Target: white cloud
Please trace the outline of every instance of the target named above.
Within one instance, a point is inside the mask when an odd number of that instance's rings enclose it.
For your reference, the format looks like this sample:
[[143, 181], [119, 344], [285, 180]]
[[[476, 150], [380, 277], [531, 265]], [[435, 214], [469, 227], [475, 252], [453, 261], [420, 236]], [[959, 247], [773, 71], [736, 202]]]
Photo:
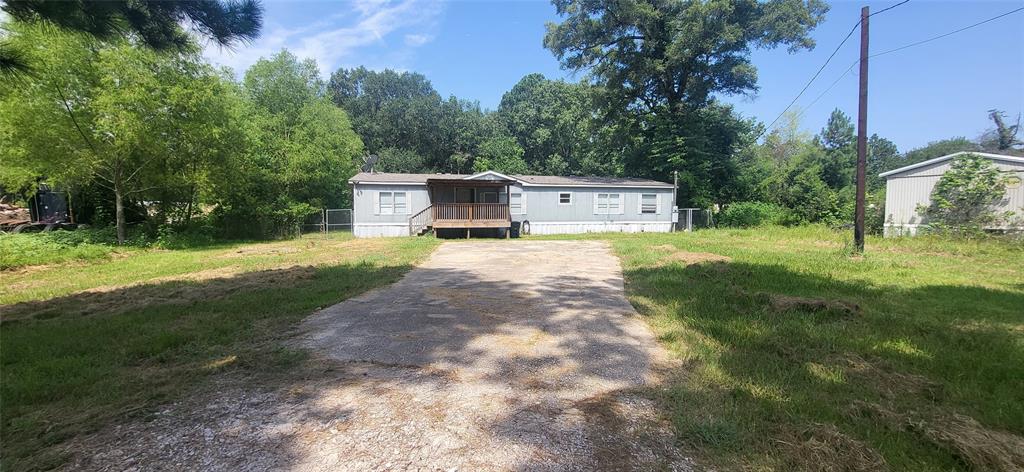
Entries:
[[[298, 27], [265, 24], [262, 36], [252, 44], [235, 48], [231, 50], [208, 44], [203, 54], [212, 62], [231, 67], [240, 75], [261, 57], [266, 57], [286, 48], [301, 58], [315, 58], [323, 75], [328, 75], [338, 67], [358, 65], [365, 62], [367, 66], [381, 67], [380, 60], [386, 58], [395, 64], [382, 64], [387, 67], [404, 68], [414, 55], [412, 50], [432, 40], [443, 6], [439, 0], [355, 0], [345, 4], [346, 10], [319, 21]], [[362, 50], [374, 46], [384, 47], [385, 53], [370, 57], [360, 57]], [[391, 37], [402, 34], [402, 41], [391, 42]]]
[[433, 40], [434, 39], [433, 35], [425, 34], [406, 34], [404, 40], [405, 38], [405, 44], [409, 46], [416, 47], [421, 46]]

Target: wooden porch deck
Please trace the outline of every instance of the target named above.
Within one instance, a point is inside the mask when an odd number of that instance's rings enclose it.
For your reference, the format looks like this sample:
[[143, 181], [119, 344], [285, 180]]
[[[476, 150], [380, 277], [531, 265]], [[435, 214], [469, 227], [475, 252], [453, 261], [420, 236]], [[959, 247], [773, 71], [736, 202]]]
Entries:
[[432, 225], [434, 229], [449, 228], [509, 228], [511, 224], [509, 205], [504, 203], [437, 203], [432, 205]]

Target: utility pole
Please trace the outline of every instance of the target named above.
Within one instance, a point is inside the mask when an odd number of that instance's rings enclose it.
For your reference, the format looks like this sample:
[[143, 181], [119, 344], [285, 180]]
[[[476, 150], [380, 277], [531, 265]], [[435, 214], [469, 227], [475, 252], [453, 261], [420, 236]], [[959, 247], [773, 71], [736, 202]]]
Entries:
[[857, 151], [856, 186], [856, 198], [854, 232], [855, 249], [859, 253], [864, 252], [865, 222], [866, 165], [867, 153], [867, 113], [868, 77], [869, 7], [865, 6], [861, 11], [861, 20], [860, 25], [861, 31], [859, 81], [859, 95]]

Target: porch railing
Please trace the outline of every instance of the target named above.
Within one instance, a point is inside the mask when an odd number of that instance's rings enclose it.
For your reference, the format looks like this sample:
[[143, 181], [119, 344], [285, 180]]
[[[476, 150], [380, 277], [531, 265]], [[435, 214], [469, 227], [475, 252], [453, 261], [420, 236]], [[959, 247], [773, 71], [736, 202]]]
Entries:
[[432, 205], [433, 210], [432, 215], [434, 221], [464, 221], [468, 222], [477, 221], [510, 221], [510, 214], [508, 204], [502, 203], [436, 203]]
[[410, 235], [417, 235], [432, 224], [432, 206], [428, 206], [413, 215], [409, 218], [409, 227]]

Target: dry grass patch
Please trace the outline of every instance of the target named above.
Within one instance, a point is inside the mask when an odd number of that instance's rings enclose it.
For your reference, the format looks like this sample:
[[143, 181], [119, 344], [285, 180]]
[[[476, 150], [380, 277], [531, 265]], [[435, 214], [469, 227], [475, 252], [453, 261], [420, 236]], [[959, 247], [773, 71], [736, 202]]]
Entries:
[[890, 469], [880, 453], [863, 442], [855, 439], [839, 431], [834, 425], [816, 423], [800, 429], [785, 431], [779, 434], [773, 441], [780, 449], [788, 470], [832, 472], [861, 472], [884, 471]]
[[840, 300], [832, 299], [812, 298], [800, 297], [776, 294], [767, 295], [770, 308], [775, 312], [794, 311], [819, 312], [832, 311], [852, 315], [860, 312], [860, 307], [856, 304]]
[[888, 408], [877, 404], [861, 401], [854, 401], [846, 413], [852, 417], [882, 422], [892, 428], [916, 434], [929, 441], [938, 447], [947, 450], [970, 470], [1002, 472], [1018, 472], [1024, 469], [1024, 438], [1008, 432], [988, 429], [969, 416], [941, 411], [922, 413], [912, 411], [905, 413], [898, 412], [895, 407]]

